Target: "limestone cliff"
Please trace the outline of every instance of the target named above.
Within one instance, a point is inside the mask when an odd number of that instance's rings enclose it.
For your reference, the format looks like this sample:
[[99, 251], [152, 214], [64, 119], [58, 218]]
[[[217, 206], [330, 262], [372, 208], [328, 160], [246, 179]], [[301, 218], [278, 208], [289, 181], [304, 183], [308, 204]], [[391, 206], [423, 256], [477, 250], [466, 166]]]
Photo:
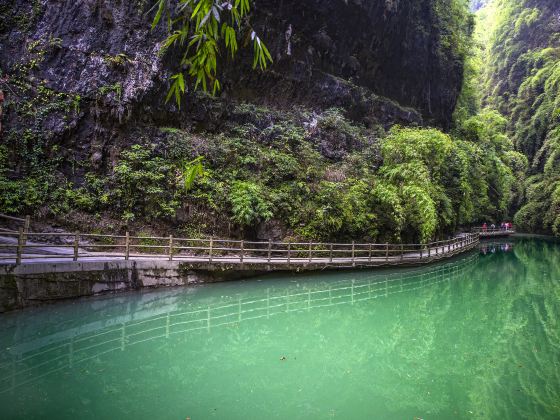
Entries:
[[[335, 0], [289, 1], [257, 0], [253, 21], [273, 53], [276, 62], [266, 74], [250, 72], [246, 57], [235, 63], [221, 63], [228, 79], [222, 96], [229, 99], [242, 98], [279, 106], [298, 102], [320, 108], [336, 106], [348, 109], [354, 118], [387, 124], [428, 121], [444, 127], [449, 125], [462, 77], [462, 59], [452, 48], [443, 46], [443, 23], [435, 8], [436, 0], [399, 1], [395, 0], [349, 1]], [[149, 2], [144, 0], [127, 2], [100, 0], [7, 0], [0, 8], [0, 68], [8, 103], [45, 100], [52, 109], [54, 102], [73, 103], [75, 113], [51, 112], [34, 121], [47, 137], [56, 138], [56, 142], [79, 154], [89, 155], [95, 159], [123, 141], [132, 126], [182, 125], [187, 120], [203, 121], [214, 117], [201, 112], [193, 103], [181, 112], [163, 103], [169, 64], [158, 55], [159, 42], [163, 37], [162, 28], [150, 33]], [[20, 129], [30, 122], [8, 105], [4, 133]], [[58, 98], [41, 98], [52, 94]]]

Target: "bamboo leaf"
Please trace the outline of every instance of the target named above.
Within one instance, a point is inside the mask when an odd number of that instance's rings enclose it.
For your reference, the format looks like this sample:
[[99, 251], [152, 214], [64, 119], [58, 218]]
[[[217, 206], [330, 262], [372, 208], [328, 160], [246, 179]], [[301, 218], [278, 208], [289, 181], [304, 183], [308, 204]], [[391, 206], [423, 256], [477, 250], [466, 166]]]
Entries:
[[165, 10], [165, 1], [167, 0], [159, 0], [159, 6], [156, 14], [152, 23], [151, 30], [153, 31], [160, 21], [164, 10]]

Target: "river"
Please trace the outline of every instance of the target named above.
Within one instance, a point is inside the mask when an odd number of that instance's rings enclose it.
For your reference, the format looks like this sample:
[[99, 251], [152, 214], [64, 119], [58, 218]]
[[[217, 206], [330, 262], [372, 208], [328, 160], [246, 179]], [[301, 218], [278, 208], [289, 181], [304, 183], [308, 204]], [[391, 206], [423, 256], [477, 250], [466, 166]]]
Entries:
[[443, 263], [421, 268], [326, 272], [318, 274], [269, 275], [244, 281], [132, 293], [78, 300], [0, 315], [0, 403], [2, 419], [287, 419], [479, 419], [560, 418], [560, 244], [539, 239], [523, 238], [481, 245], [481, 249]]

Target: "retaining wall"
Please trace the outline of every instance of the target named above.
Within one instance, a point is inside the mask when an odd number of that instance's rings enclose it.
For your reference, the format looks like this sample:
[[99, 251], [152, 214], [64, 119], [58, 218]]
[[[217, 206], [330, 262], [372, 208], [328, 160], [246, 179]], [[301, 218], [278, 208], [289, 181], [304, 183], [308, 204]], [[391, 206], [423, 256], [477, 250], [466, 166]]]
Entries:
[[119, 291], [137, 290], [141, 288], [178, 286], [238, 279], [259, 274], [255, 271], [245, 270], [241, 271], [229, 266], [212, 267], [194, 270], [187, 264], [179, 262], [159, 261], [112, 261], [110, 262], [63, 262], [0, 266], [0, 313], [57, 300], [75, 298]]

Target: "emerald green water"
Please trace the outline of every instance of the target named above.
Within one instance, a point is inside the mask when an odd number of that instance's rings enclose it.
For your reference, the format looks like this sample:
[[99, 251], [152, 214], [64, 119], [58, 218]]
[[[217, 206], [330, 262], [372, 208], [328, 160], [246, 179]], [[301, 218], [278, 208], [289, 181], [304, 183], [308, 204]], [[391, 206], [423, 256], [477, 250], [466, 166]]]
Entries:
[[262, 419], [266, 418], [305, 419], [485, 419], [560, 419], [560, 245], [539, 240], [522, 239], [501, 244], [448, 262], [419, 269], [341, 272], [312, 275], [269, 276], [254, 280], [88, 299], [0, 316], [0, 419]]

